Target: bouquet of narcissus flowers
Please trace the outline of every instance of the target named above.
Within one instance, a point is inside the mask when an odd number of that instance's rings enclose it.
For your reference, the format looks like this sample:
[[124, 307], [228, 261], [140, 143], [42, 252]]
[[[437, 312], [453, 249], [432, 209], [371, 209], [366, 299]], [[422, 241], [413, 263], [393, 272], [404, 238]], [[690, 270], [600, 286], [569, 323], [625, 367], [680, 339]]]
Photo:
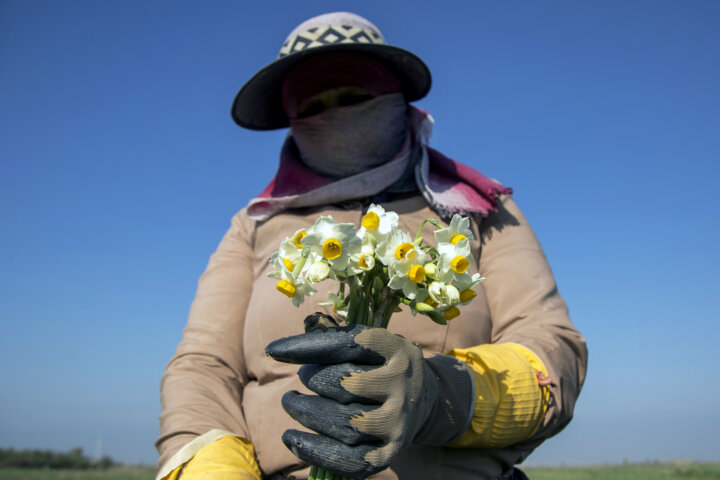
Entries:
[[[478, 273], [471, 275], [467, 272], [473, 261], [470, 245], [473, 235], [469, 228], [469, 219], [456, 214], [446, 228], [432, 217], [424, 220], [414, 238], [398, 228], [398, 214], [371, 204], [358, 229], [351, 223], [338, 223], [329, 216], [319, 217], [311, 227], [297, 231], [293, 236], [282, 241], [279, 250], [269, 259], [275, 269], [267, 275], [278, 280], [276, 288], [290, 298], [295, 306], [303, 304], [305, 297], [315, 293], [314, 284], [329, 279], [339, 282], [338, 293], [328, 293], [328, 301], [319, 305], [332, 306], [335, 313], [346, 318], [347, 323], [386, 328], [393, 312], [397, 311], [400, 303], [408, 305], [413, 315], [419, 313], [428, 316], [438, 323], [443, 324], [459, 315], [459, 307], [471, 301], [476, 295], [473, 287], [484, 280]], [[439, 228], [434, 233], [437, 246], [425, 245], [420, 233], [426, 222]]]
[[[282, 241], [279, 248], [269, 259], [275, 269], [267, 275], [277, 280], [276, 288], [291, 299], [295, 306], [301, 305], [306, 297], [315, 293], [314, 284], [330, 278], [340, 283], [337, 293], [328, 292], [328, 301], [319, 305], [332, 306], [335, 313], [346, 318], [346, 324], [360, 324], [372, 327], [387, 328], [391, 315], [398, 310], [401, 303], [409, 306], [413, 315], [419, 313], [428, 316], [440, 325], [460, 315], [459, 307], [468, 303], [477, 295], [472, 288], [484, 280], [478, 273], [471, 275], [467, 272], [473, 261], [470, 245], [473, 235], [469, 228], [469, 219], [456, 214], [446, 228], [433, 218], [424, 219], [414, 238], [398, 228], [398, 214], [371, 204], [358, 229], [351, 223], [338, 223], [329, 216], [319, 217], [311, 227], [297, 231], [293, 236]], [[308, 480], [343, 480], [347, 478], [312, 465]], [[434, 233], [437, 246], [425, 245], [420, 234], [425, 223], [430, 223], [438, 228]]]

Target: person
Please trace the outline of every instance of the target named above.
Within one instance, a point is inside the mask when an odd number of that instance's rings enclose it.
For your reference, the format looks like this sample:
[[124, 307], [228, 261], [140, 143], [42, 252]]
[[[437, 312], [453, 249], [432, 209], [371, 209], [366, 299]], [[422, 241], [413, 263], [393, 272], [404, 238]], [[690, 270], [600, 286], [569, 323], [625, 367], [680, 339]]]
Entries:
[[[342, 11], [309, 18], [289, 34], [277, 59], [256, 73], [240, 90], [231, 109], [234, 120], [245, 128], [263, 130], [290, 127], [275, 177], [263, 191], [236, 215], [200, 280], [183, 337], [162, 378], [158, 479], [307, 479], [310, 463], [352, 478], [408, 478], [497, 479], [526, 478], [515, 466], [569, 422], [586, 373], [587, 353], [584, 339], [571, 322], [541, 247], [508, 188], [427, 146], [433, 120], [428, 113], [408, 104], [427, 95], [431, 84], [430, 70], [417, 55], [386, 43], [378, 28], [365, 18]], [[338, 326], [317, 311], [339, 320], [322, 302], [333, 282], [316, 283], [317, 292], [297, 309], [277, 292], [268, 261], [282, 240], [311, 225], [323, 214], [359, 226], [372, 203], [398, 213], [400, 228], [413, 233], [427, 216], [450, 220], [456, 212], [471, 218], [462, 238], [468, 238], [474, 262], [467, 271], [480, 272], [487, 280], [475, 288], [473, 301], [463, 307], [461, 315], [441, 327], [422, 315], [413, 318], [406, 309], [394, 315], [389, 330]], [[429, 224], [424, 236], [433, 238]]]

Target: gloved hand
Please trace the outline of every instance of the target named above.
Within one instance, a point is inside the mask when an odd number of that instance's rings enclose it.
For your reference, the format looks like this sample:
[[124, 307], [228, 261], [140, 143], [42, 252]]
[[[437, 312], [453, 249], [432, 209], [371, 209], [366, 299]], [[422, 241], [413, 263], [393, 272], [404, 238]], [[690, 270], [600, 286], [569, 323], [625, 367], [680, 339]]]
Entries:
[[320, 435], [287, 429], [282, 440], [294, 454], [305, 461], [332, 471], [356, 478], [363, 478], [387, 468], [404, 448], [413, 443], [440, 445], [448, 443], [462, 435], [468, 427], [473, 411], [473, 380], [463, 363], [450, 356], [440, 355], [424, 360], [420, 346], [387, 330], [356, 325], [347, 327], [328, 326], [327, 321], [316, 314], [306, 318], [306, 333], [272, 342], [265, 351], [278, 361], [307, 364], [300, 368], [298, 373], [303, 384], [318, 395], [303, 395], [295, 391], [287, 392], [282, 399], [283, 408], [296, 420]]

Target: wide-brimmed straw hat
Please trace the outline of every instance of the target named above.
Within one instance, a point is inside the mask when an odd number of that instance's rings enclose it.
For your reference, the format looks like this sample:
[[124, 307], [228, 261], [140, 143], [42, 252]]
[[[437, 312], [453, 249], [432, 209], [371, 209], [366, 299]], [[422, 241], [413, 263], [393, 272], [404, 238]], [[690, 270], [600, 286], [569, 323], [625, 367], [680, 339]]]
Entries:
[[349, 12], [336, 12], [317, 16], [305, 21], [293, 30], [282, 45], [277, 59], [260, 70], [243, 85], [236, 97], [231, 110], [233, 119], [241, 126], [256, 130], [268, 130], [286, 127], [290, 124], [282, 105], [282, 92], [283, 80], [291, 67], [310, 56], [328, 52], [355, 52], [370, 56], [379, 61], [399, 78], [406, 100], [413, 101], [424, 97], [431, 88], [431, 75], [429, 69], [421, 59], [409, 51], [387, 44], [378, 28], [365, 18]]

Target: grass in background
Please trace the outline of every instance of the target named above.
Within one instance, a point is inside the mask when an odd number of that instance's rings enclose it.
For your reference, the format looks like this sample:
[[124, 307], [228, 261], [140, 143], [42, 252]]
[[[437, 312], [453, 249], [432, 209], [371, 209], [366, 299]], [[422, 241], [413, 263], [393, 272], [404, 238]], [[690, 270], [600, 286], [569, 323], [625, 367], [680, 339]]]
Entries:
[[662, 480], [667, 479], [720, 480], [720, 464], [712, 463], [704, 463], [685, 462], [681, 463], [645, 464], [636, 464], [616, 466], [568, 467], [522, 467], [531, 480]]
[[155, 467], [114, 467], [105, 471], [97, 470], [75, 470], [53, 469], [31, 468], [0, 468], [0, 479], [3, 480], [154, 480], [156, 472]]

